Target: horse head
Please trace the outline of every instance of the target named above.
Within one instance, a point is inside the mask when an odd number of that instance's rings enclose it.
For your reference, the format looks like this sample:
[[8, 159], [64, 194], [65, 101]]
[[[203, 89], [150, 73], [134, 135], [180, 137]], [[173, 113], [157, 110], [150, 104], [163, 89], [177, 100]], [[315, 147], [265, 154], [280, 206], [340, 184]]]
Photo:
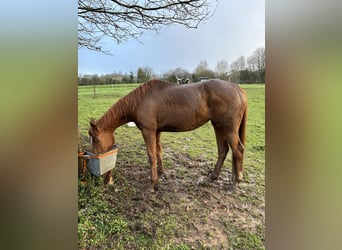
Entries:
[[97, 154], [100, 153], [110, 150], [115, 142], [115, 140], [112, 132], [108, 131], [104, 131], [103, 129], [98, 126], [95, 120], [91, 120], [90, 123], [89, 134], [93, 153]]

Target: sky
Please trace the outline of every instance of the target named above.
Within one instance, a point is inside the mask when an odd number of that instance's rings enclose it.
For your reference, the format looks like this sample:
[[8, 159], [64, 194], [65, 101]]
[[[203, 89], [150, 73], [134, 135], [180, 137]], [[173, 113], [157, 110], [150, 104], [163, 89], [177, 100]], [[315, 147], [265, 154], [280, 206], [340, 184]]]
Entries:
[[170, 70], [180, 67], [184, 68], [190, 72], [194, 71], [199, 62], [204, 60], [207, 62], [210, 69], [214, 70], [218, 61], [225, 60], [230, 64], [240, 56], [250, 56], [258, 47], [265, 47], [265, 0], [219, 0], [216, 11], [212, 17], [200, 24], [197, 29], [191, 29], [178, 25], [174, 25], [163, 29], [157, 34], [154, 32], [148, 32], [139, 38], [139, 41], [132, 39], [122, 44], [118, 44], [112, 40], [108, 39], [103, 41], [104, 49], [109, 51], [113, 55], [108, 55], [100, 52], [96, 52], [82, 48], [78, 50], [78, 71], [80, 75], [89, 74], [107, 74], [115, 72], [128, 73], [132, 71], [135, 75], [139, 67], [150, 67], [156, 75], [161, 75]]

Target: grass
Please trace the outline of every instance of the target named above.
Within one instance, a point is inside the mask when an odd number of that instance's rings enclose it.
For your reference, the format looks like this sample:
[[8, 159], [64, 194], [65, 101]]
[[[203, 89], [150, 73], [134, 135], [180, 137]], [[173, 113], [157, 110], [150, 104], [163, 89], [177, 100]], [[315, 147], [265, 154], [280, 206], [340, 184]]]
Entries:
[[[244, 162], [244, 182], [234, 190], [228, 188], [226, 178], [230, 175], [231, 161], [231, 152], [227, 157], [219, 180], [207, 186], [198, 185], [197, 180], [205, 176], [208, 171], [212, 170], [217, 158], [216, 142], [213, 127], [208, 123], [193, 131], [181, 133], [162, 133], [162, 141], [164, 150], [163, 157], [167, 178], [160, 181], [160, 189], [155, 197], [148, 197], [144, 200], [136, 199], [143, 185], [148, 183], [149, 171], [145, 145], [140, 132], [137, 128], [121, 127], [115, 131], [115, 137], [119, 150], [117, 165], [114, 171], [114, 186], [102, 186], [102, 177], [94, 179], [87, 174], [80, 177], [78, 188], [79, 194], [78, 230], [80, 248], [123, 249], [208, 249], [213, 248], [236, 249], [265, 249], [265, 219], [264, 215], [265, 201], [265, 104], [264, 99], [265, 85], [241, 85], [247, 91], [249, 102], [246, 148]], [[86, 137], [90, 118], [99, 118], [114, 102], [134, 89], [139, 84], [97, 85], [97, 97], [93, 99], [93, 86], [79, 86], [78, 105], [78, 123], [82, 135]]]

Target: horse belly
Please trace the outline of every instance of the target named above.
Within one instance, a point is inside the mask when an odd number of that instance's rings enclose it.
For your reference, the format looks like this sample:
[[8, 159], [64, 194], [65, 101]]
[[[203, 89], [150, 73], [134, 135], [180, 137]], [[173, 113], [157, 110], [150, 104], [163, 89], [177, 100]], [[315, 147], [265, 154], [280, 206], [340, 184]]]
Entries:
[[159, 117], [158, 121], [159, 127], [158, 125], [158, 130], [163, 131], [173, 132], [177, 132], [188, 131], [193, 130], [201, 126], [207, 122], [209, 121], [207, 114], [204, 112], [198, 112], [182, 110], [173, 110], [172, 112], [168, 112], [167, 115], [163, 115]]

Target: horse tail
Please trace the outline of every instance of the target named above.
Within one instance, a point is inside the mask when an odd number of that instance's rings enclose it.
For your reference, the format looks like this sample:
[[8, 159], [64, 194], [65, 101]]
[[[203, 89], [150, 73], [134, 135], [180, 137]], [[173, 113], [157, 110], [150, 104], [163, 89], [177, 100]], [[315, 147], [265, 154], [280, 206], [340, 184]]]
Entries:
[[246, 138], [246, 131], [247, 115], [247, 109], [245, 109], [242, 120], [240, 124], [239, 131], [239, 138], [241, 143], [244, 149]]
[[245, 91], [242, 96], [245, 98], [242, 98], [244, 102], [244, 111], [243, 115], [239, 128], [239, 138], [242, 145], [241, 145], [243, 150], [245, 145], [246, 139], [246, 135], [247, 119], [247, 115], [248, 105]]
[[[243, 176], [242, 173], [243, 158], [245, 146], [246, 136], [247, 113], [247, 105], [245, 105], [244, 106], [243, 116], [239, 127], [238, 134], [239, 137], [238, 144], [239, 159], [239, 163], [237, 163], [237, 156], [234, 155], [234, 153], [232, 154], [233, 168], [233, 173], [232, 178], [238, 181], [238, 182], [242, 181]], [[244, 104], [247, 104], [247, 102], [244, 102]]]

